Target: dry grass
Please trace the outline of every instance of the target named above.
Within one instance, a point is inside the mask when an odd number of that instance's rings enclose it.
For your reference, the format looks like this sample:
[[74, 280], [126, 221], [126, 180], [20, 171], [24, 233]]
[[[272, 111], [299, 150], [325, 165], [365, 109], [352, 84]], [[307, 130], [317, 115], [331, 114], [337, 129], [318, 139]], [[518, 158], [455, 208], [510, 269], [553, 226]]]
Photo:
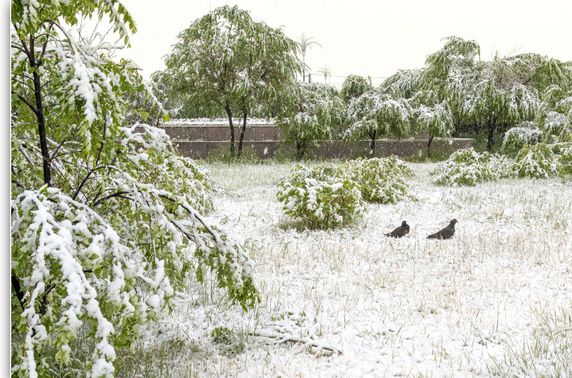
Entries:
[[[119, 355], [121, 376], [414, 376], [550, 376], [572, 366], [570, 319], [572, 315], [572, 183], [560, 180], [508, 180], [467, 188], [445, 188], [432, 185], [428, 173], [434, 164], [411, 164], [417, 175], [411, 179], [411, 198], [396, 205], [370, 205], [363, 219], [348, 227], [329, 231], [300, 231], [283, 225], [288, 223], [274, 197], [278, 180], [288, 174], [291, 164], [253, 165], [234, 165], [213, 164], [208, 167], [220, 189], [215, 217], [244, 242], [257, 266], [257, 284], [263, 295], [261, 306], [245, 315], [227, 303], [223, 294], [213, 287], [192, 285], [174, 314], [167, 316], [161, 326], [149, 326], [133, 350]], [[341, 348], [344, 354], [324, 356], [305, 346], [252, 336], [254, 330], [281, 329]], [[228, 353], [210, 338], [211, 330], [222, 325], [234, 331], [234, 342], [244, 345], [237, 355]], [[447, 224], [453, 216], [459, 220], [455, 237], [447, 241], [426, 240], [425, 236]], [[406, 219], [411, 226], [411, 233], [403, 239], [389, 239], [381, 236]]]

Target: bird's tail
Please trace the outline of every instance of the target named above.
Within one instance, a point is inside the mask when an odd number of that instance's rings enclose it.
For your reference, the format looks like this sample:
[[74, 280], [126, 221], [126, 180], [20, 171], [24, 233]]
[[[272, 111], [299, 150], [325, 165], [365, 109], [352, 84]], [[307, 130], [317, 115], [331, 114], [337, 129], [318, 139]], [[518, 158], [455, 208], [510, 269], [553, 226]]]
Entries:
[[432, 234], [428, 236], [427, 235], [427, 239], [433, 239], [437, 238], [437, 235], [436, 234]]

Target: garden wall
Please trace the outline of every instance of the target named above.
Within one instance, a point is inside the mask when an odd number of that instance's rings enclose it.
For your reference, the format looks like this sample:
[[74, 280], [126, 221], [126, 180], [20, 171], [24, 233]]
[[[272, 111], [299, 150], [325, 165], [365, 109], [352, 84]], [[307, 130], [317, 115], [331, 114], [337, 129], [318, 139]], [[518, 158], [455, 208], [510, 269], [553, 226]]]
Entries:
[[[229, 128], [227, 123], [212, 123], [198, 124], [194, 122], [185, 123], [178, 120], [176, 123], [166, 123], [161, 126], [172, 139], [175, 146], [179, 152], [185, 156], [198, 159], [225, 151], [229, 145]], [[258, 122], [246, 128], [244, 142], [244, 148], [247, 153], [254, 153], [260, 158], [285, 157], [294, 155], [295, 151], [294, 145], [280, 141], [281, 130], [270, 122]], [[348, 158], [367, 155], [369, 148], [369, 141], [361, 141], [348, 143], [338, 140], [333, 141], [323, 141], [319, 147], [310, 147], [307, 152], [308, 156], [319, 158]], [[414, 138], [398, 140], [384, 139], [376, 140], [375, 156], [387, 156], [391, 155], [404, 156], [410, 156], [426, 152], [427, 138], [420, 135]], [[457, 138], [450, 140], [436, 138], [432, 145], [432, 152], [436, 155], [449, 154], [459, 149], [471, 147], [473, 139]], [[237, 145], [240, 132], [240, 127], [235, 127], [235, 137]]]

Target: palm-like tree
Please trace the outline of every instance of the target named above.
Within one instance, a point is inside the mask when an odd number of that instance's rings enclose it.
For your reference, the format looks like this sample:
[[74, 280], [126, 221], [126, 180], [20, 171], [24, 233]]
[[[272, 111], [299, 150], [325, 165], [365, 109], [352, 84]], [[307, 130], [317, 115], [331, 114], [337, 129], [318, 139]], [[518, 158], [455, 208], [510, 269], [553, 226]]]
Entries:
[[320, 47], [323, 47], [318, 42], [313, 40], [313, 37], [308, 37], [303, 33], [302, 33], [299, 44], [302, 54], [303, 66], [302, 70], [303, 76], [303, 82], [305, 82], [306, 72], [306, 62], [305, 64], [306, 53], [308, 50], [312, 45], [316, 45]]
[[318, 72], [322, 73], [324, 77], [324, 83], [328, 85], [331, 77], [331, 70], [329, 66], [325, 65], [325, 66], [321, 68]]

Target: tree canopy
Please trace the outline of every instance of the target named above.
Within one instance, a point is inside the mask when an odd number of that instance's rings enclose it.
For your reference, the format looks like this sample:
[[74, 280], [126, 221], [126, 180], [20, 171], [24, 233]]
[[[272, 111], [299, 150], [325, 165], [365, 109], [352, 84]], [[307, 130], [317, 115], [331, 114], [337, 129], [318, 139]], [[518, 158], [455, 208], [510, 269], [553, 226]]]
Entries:
[[213, 112], [224, 112], [229, 119], [230, 137], [230, 150], [234, 152], [235, 142], [233, 116], [240, 115], [243, 120], [239, 147], [241, 151], [247, 116], [255, 112], [264, 112], [263, 107], [270, 108], [294, 85], [296, 76], [301, 70], [302, 64], [298, 56], [300, 46], [278, 29], [272, 28], [262, 22], [255, 22], [249, 13], [235, 6], [222, 6], [195, 21], [186, 29], [179, 34], [178, 41], [165, 61], [167, 68], [165, 72], [156, 76], [160, 80], [167, 79], [161, 84], [165, 89], [165, 93], [175, 108], [180, 107], [184, 109], [190, 104], [199, 104], [209, 114]]
[[347, 76], [342, 85], [340, 92], [340, 96], [348, 105], [352, 99], [359, 97], [364, 93], [373, 88], [367, 79], [361, 76], [352, 74]]
[[357, 140], [368, 135], [370, 139], [370, 154], [373, 154], [375, 149], [375, 141], [377, 137], [386, 137], [390, 136], [399, 138], [408, 135], [411, 130], [411, 108], [407, 100], [400, 98], [395, 99], [388, 95], [382, 93], [377, 90], [371, 90], [366, 92], [356, 99], [352, 100], [347, 110], [347, 118], [351, 124], [343, 135], [345, 140]]
[[285, 141], [295, 143], [296, 147], [296, 155], [298, 159], [302, 158], [308, 146], [313, 145], [317, 145], [320, 140], [329, 139], [331, 138], [333, 130], [340, 125], [343, 119], [345, 107], [336, 90], [336, 89], [326, 84], [318, 83], [299, 83], [291, 98], [291, 103], [290, 107], [281, 113], [277, 121], [277, 125], [283, 130], [283, 137]]

